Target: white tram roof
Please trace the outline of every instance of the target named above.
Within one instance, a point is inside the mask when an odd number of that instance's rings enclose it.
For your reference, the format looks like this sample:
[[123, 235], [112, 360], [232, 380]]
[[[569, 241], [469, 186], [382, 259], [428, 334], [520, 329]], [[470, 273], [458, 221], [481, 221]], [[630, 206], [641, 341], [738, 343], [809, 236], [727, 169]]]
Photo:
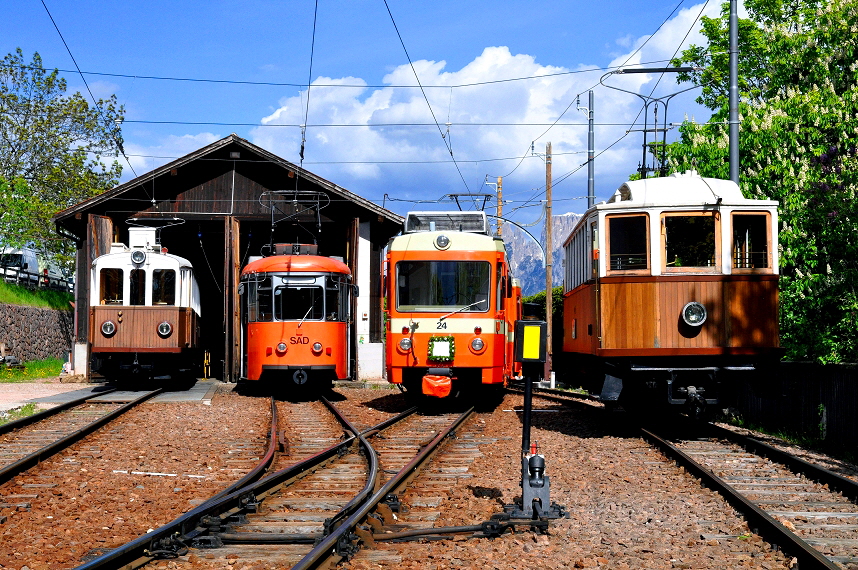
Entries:
[[734, 181], [712, 178], [702, 178], [695, 170], [679, 173], [675, 173], [667, 177], [642, 179], [623, 183], [606, 202], [596, 205], [597, 209], [657, 207], [696, 206], [719, 203], [723, 205], [748, 206], [777, 206], [777, 201], [750, 199], [744, 197], [738, 185]]
[[[128, 248], [123, 244], [113, 243], [110, 252], [94, 259], [92, 263], [92, 267], [112, 267], [116, 268], [134, 265], [131, 259], [132, 248]], [[152, 265], [157, 266], [187, 268], [193, 269], [192, 264], [186, 258], [175, 255], [149, 249], [145, 251], [147, 257]]]

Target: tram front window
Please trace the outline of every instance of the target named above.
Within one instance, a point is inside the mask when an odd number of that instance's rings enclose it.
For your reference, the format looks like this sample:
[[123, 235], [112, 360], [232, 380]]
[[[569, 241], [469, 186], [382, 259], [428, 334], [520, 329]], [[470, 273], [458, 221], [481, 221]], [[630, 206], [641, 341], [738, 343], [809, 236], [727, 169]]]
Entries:
[[442, 311], [465, 309], [469, 312], [488, 312], [491, 287], [491, 263], [481, 261], [401, 261], [396, 264], [397, 292], [397, 311]]
[[275, 288], [274, 299], [274, 306], [275, 320], [281, 321], [288, 320], [322, 320], [324, 316], [324, 292], [321, 286], [283, 286]]

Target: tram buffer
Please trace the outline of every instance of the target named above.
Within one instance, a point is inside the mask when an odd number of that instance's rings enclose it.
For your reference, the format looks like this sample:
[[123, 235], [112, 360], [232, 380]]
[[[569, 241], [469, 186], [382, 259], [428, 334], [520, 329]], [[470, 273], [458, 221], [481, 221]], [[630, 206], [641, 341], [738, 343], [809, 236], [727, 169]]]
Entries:
[[521, 479], [522, 495], [521, 504], [505, 505], [505, 510], [512, 519], [534, 519], [543, 521], [568, 516], [562, 506], [550, 502], [550, 479], [545, 473], [545, 456], [538, 452], [538, 443], [530, 444], [532, 397], [532, 383], [540, 380], [546, 358], [547, 323], [535, 318], [532, 304], [524, 304], [524, 319], [515, 321], [515, 361], [522, 363], [522, 373], [525, 385], [524, 390]]

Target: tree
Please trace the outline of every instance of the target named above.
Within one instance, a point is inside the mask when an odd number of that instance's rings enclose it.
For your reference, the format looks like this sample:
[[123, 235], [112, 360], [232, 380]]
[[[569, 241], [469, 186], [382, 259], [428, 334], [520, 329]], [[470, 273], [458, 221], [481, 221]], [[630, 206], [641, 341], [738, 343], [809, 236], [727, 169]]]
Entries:
[[67, 83], [56, 70], [47, 73], [37, 52], [27, 65], [20, 48], [0, 60], [0, 198], [4, 207], [0, 212], [0, 243], [15, 247], [32, 246], [61, 261], [69, 261], [73, 252], [70, 243], [56, 235], [50, 219], [55, 213], [96, 195], [116, 185], [122, 170], [115, 158], [108, 163], [109, 157], [116, 155], [122, 144], [120, 126], [125, 110], [117, 104], [115, 95], [91, 107], [80, 93], [66, 95]]
[[[858, 178], [858, 4], [855, 0], [811, 1], [745, 0], [750, 18], [740, 22], [740, 89], [740, 187], [747, 197], [775, 199], [780, 202], [781, 332], [787, 358], [835, 362], [858, 361], [858, 208], [855, 201]], [[681, 140], [668, 148], [668, 162], [672, 171], [694, 168], [706, 176], [728, 178], [727, 79], [727, 4], [720, 18], [705, 21], [703, 30], [709, 41], [708, 47], [691, 46], [673, 64], [703, 66], [703, 71], [679, 77], [706, 84], [699, 101], [715, 110], [709, 123], [702, 125], [687, 123], [680, 128]]]

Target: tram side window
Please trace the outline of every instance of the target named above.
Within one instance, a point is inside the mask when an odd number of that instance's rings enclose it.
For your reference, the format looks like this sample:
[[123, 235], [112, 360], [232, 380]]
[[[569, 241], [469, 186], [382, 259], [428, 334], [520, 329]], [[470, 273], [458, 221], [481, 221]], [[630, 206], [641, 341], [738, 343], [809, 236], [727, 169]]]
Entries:
[[613, 271], [638, 270], [648, 270], [647, 222], [645, 214], [635, 216], [614, 216], [608, 218], [609, 258], [609, 269]]
[[176, 287], [175, 270], [165, 269], [157, 269], [153, 271], [152, 280], [152, 301], [153, 305], [175, 305]]
[[769, 248], [768, 239], [767, 218], [766, 214], [741, 214], [733, 216], [733, 245], [732, 250], [733, 268], [740, 269], [750, 269], [765, 268], [769, 266], [768, 256]]
[[322, 287], [316, 286], [283, 286], [276, 288], [274, 304], [275, 314], [275, 320], [324, 320], [324, 300]]
[[340, 314], [340, 304], [341, 286], [339, 282], [329, 277], [327, 277], [325, 287], [325, 320], [330, 321], [340, 321], [345, 320], [343, 315]]
[[101, 301], [101, 305], [119, 304], [123, 304], [123, 270], [118, 268], [103, 268], [100, 273], [99, 286]]
[[678, 216], [664, 216], [663, 221], [663, 227], [665, 244], [665, 265], [669, 268], [687, 267], [685, 268], [712, 267], [716, 266], [716, 252], [715, 219], [712, 215]]

